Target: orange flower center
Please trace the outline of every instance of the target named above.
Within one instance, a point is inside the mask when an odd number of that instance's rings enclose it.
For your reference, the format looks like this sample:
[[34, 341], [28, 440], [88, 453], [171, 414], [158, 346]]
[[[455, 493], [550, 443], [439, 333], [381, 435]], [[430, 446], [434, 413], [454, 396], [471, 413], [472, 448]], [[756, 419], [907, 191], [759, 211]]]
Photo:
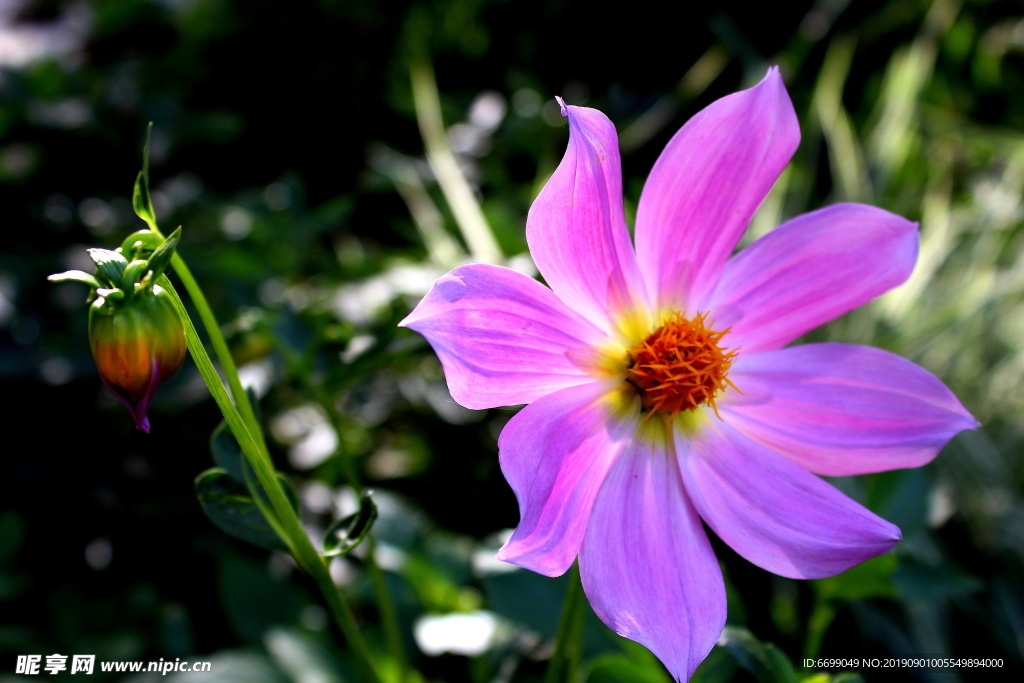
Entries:
[[658, 411], [668, 420], [680, 412], [692, 410], [703, 404], [708, 404], [716, 413], [715, 396], [727, 386], [736, 387], [727, 379], [727, 371], [737, 355], [737, 350], [722, 349], [720, 342], [729, 330], [715, 331], [706, 326], [706, 313], [700, 313], [692, 320], [677, 312], [672, 314], [664, 324], [631, 349], [626, 381], [638, 390], [643, 410], [650, 416]]

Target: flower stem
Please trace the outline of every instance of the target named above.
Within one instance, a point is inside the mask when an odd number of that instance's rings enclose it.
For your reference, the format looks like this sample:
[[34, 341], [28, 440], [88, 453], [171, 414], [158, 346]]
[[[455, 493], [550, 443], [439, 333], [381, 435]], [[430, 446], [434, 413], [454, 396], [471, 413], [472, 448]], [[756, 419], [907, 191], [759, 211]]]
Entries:
[[576, 680], [582, 658], [583, 644], [582, 640], [585, 611], [584, 606], [585, 598], [580, 579], [578, 562], [575, 562], [570, 572], [568, 585], [556, 636], [554, 650], [545, 675], [545, 683], [572, 683]]
[[[187, 346], [215, 401], [270, 501], [275, 520], [269, 520], [273, 527], [282, 531], [282, 538], [302, 569], [311, 576], [324, 596], [331, 613], [353, 652], [365, 680], [376, 683], [380, 680], [375, 671], [365, 642], [352, 612], [341, 596], [330, 575], [327, 565], [308, 538], [278, 479], [250, 404], [249, 411], [252, 419], [246, 420], [227, 392], [177, 292], [165, 276], [161, 276], [161, 284], [170, 292], [185, 326]], [[211, 339], [218, 337], [226, 352], [227, 348], [218, 326], [206, 327]], [[239, 403], [248, 402], [245, 392], [241, 390], [236, 370], [234, 379], [239, 389], [235, 394]], [[176, 270], [181, 277], [188, 270], [179, 268], [176, 262]], [[202, 302], [212, 320], [212, 314], [203, 297]], [[195, 284], [189, 272], [187, 277]]]

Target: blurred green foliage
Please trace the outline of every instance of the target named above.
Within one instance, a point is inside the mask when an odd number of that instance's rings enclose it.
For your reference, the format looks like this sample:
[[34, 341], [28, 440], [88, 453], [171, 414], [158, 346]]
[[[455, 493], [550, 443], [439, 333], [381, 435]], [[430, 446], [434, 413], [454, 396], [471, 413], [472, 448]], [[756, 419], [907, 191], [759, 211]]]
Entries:
[[[666, 141], [687, 118], [714, 99], [758, 80], [769, 64], [780, 64], [804, 131], [801, 148], [751, 226], [750, 240], [793, 215], [839, 200], [873, 203], [921, 222], [921, 257], [909, 283], [808, 336], [884, 347], [923, 365], [946, 382], [984, 427], [958, 437], [929, 467], [834, 482], [903, 529], [905, 539], [895, 552], [833, 579], [797, 583], [762, 572], [714, 541], [729, 583], [730, 631], [697, 673], [698, 680], [856, 680], [838, 672], [801, 672], [802, 657], [885, 657], [891, 654], [1002, 658], [1004, 674], [1024, 669], [1024, 392], [1024, 203], [1024, 10], [1007, 0], [852, 2], [829, 0], [736, 10], [728, 3], [689, 8], [686, 25], [664, 19], [656, 5], [623, 6], [610, 17], [589, 3], [450, 0], [352, 3], [339, 0], [12, 0], [0, 3], [0, 196], [4, 210], [0, 276], [0, 354], [6, 439], [0, 485], [0, 681], [12, 680], [16, 653], [96, 654], [99, 660], [211, 659], [217, 681], [353, 680], [349, 662], [310, 587], [287, 559], [230, 538], [208, 521], [192, 492], [194, 477], [211, 466], [210, 435], [221, 419], [190, 364], [162, 388], [151, 411], [152, 435], [136, 434], [124, 409], [105, 393], [89, 358], [82, 289], [45, 283], [47, 273], [83, 267], [84, 246], [114, 247], [136, 228], [130, 196], [147, 122], [153, 121], [152, 190], [162, 226], [184, 225], [180, 250], [203, 283], [260, 404], [278, 462], [294, 482], [305, 523], [320, 532], [359, 506], [345, 483], [351, 469], [377, 493], [376, 541], [414, 666], [429, 681], [541, 681], [566, 584], [493, 562], [503, 532], [517, 523], [517, 506], [497, 467], [496, 438], [512, 410], [468, 411], [451, 402], [438, 361], [419, 337], [395, 326], [436, 277], [475, 251], [462, 226], [483, 219], [503, 258], [528, 267], [523, 229], [529, 203], [562, 154], [567, 137], [552, 96], [601, 108], [617, 124], [622, 143], [627, 213], [632, 215], [644, 178]], [[615, 636], [588, 614], [581, 681], [665, 681], [668, 677], [647, 650]], [[337, 580], [352, 598], [373, 647], [384, 651], [384, 638], [359, 549], [335, 562]], [[409, 77], [415, 65], [437, 80], [442, 135], [429, 161]], [[991, 672], [920, 670], [902, 672], [922, 681], [976, 680]], [[482, 210], [476, 219], [455, 203], [445, 182], [464, 183]], [[458, 164], [455, 179], [435, 170], [445, 152]], [[450, 636], [456, 622], [470, 635]]]

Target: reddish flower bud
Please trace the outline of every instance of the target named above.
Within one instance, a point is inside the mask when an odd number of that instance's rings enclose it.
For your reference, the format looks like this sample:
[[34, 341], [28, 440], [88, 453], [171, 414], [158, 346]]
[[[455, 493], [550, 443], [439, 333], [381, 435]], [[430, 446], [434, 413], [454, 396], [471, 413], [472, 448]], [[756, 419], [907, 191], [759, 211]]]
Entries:
[[89, 322], [90, 347], [101, 377], [111, 392], [130, 409], [137, 428], [148, 433], [150, 428], [147, 410], [158, 385], [175, 373], [182, 364], [186, 346], [183, 324], [169, 294], [155, 284], [150, 291], [138, 291], [126, 302], [112, 302], [101, 296], [95, 300], [90, 309]]

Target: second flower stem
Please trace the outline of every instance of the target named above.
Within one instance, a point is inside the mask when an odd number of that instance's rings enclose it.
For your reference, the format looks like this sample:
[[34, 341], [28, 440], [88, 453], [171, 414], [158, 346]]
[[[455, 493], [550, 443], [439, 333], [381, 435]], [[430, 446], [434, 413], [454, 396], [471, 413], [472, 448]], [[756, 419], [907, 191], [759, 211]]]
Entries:
[[574, 683], [578, 678], [578, 670], [582, 660], [584, 619], [585, 615], [585, 596], [581, 583], [578, 562], [575, 561], [569, 575], [569, 582], [558, 627], [554, 649], [545, 676], [545, 683]]

